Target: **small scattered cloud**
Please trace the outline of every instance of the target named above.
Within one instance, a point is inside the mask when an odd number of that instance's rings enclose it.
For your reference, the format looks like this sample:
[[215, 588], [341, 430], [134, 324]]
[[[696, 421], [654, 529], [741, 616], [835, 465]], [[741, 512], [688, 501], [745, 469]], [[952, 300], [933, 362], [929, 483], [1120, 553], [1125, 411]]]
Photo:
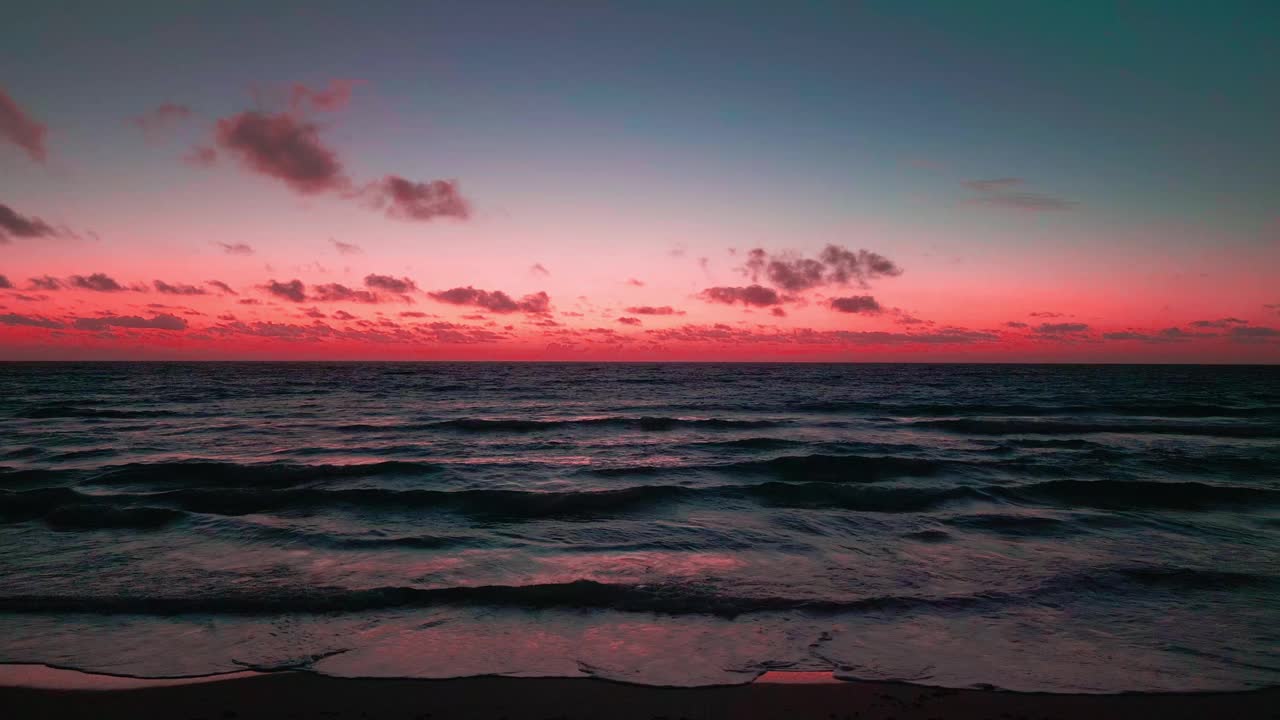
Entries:
[[275, 296], [288, 301], [300, 303], [306, 301], [305, 287], [301, 280], [296, 279], [286, 282], [280, 282], [273, 279], [268, 281], [266, 285], [262, 286], [268, 293]]
[[68, 278], [67, 283], [69, 287], [98, 292], [121, 292], [127, 289], [112, 278], [103, 273], [94, 273], [88, 276], [74, 275]]
[[677, 310], [670, 306], [633, 306], [625, 308], [625, 312], [635, 315], [667, 316], [687, 314], [683, 311]]
[[617, 318], [617, 321], [619, 323], [632, 326], [638, 326], [642, 324], [642, 322], [639, 318], [627, 316]]
[[1048, 319], [1064, 317], [1063, 313], [1047, 311], [1036, 311], [1028, 314], [1030, 317]]
[[0, 289], [12, 289], [13, 287], [12, 283], [8, 279], [4, 274], [0, 274]]
[[411, 279], [407, 277], [398, 278], [387, 275], [369, 274], [364, 279], [365, 286], [376, 291], [383, 291], [396, 294], [404, 295], [418, 290], [416, 283]]
[[21, 315], [19, 314], [10, 313], [6, 314], [0, 314], [0, 324], [15, 326], [20, 326], [44, 328], [49, 329], [59, 329], [64, 327], [64, 324], [58, 321], [40, 316]]
[[1030, 327], [1027, 323], [1016, 321], [1009, 321], [1004, 324], [1007, 327], [1015, 329], [1024, 329]]
[[307, 195], [348, 188], [350, 184], [335, 153], [322, 142], [315, 126], [286, 113], [268, 114], [253, 110], [217, 120], [216, 142], [222, 149], [239, 157], [245, 167], [253, 172], [282, 181], [295, 192]]
[[633, 278], [628, 278], [625, 284], [632, 287], [644, 287], [645, 283], [639, 279]]
[[153, 286], [157, 292], [164, 294], [190, 296], [207, 294], [207, 290], [198, 286], [186, 284], [172, 284], [159, 280], [153, 280]]
[[844, 313], [866, 314], [873, 315], [883, 313], [883, 308], [874, 297], [868, 295], [858, 296], [839, 297], [831, 299], [830, 304], [831, 309]]
[[536, 263], [530, 267], [530, 273], [536, 276], [547, 277], [552, 273], [541, 263]]
[[329, 242], [340, 255], [356, 255], [363, 254], [363, 250], [359, 246], [352, 244], [339, 241], [331, 238]]
[[48, 157], [45, 142], [47, 128], [42, 124], [34, 120], [13, 98], [0, 87], [0, 137], [19, 147], [35, 162], [44, 163]]
[[877, 253], [863, 249], [855, 250], [832, 244], [826, 246], [814, 260], [791, 252], [773, 255], [761, 248], [751, 249], [744, 269], [752, 281], [757, 283], [764, 279], [776, 288], [793, 293], [829, 285], [868, 287], [871, 280], [901, 275], [903, 271], [892, 261]]
[[185, 330], [188, 326], [188, 322], [184, 319], [170, 314], [158, 314], [149, 319], [136, 316], [110, 316], [94, 318], [74, 318], [73, 325], [76, 329], [100, 331], [118, 327], [132, 329], [153, 329], [173, 331]]
[[0, 204], [0, 244], [8, 244], [13, 237], [26, 238], [49, 237], [57, 236], [58, 232], [51, 226], [39, 218], [22, 215], [7, 205]]
[[365, 191], [376, 207], [383, 208], [389, 217], [405, 220], [428, 221], [443, 217], [458, 219], [468, 219], [471, 213], [469, 204], [461, 194], [455, 180], [437, 180], [422, 182], [413, 182], [395, 175], [388, 175], [382, 180], [369, 186]]
[[1214, 328], [1221, 329], [1236, 326], [1247, 325], [1249, 321], [1232, 317], [1228, 317], [1215, 320], [1199, 320], [1189, 323], [1189, 326], [1201, 328]]
[[235, 243], [217, 242], [216, 244], [221, 247], [226, 254], [231, 255], [248, 256], [254, 254], [254, 249], [249, 245], [245, 243]]
[[226, 283], [218, 280], [210, 280], [206, 282], [206, 284], [218, 290], [222, 293], [228, 295], [237, 295], [239, 294]]
[[965, 199], [966, 204], [987, 206], [1008, 209], [1027, 211], [1060, 211], [1074, 209], [1080, 203], [1043, 194], [1019, 190], [1025, 184], [1021, 178], [1002, 178], [969, 180], [962, 182], [964, 186], [978, 193], [975, 197]]
[[292, 88], [290, 94], [290, 105], [295, 112], [300, 112], [308, 110], [332, 112], [344, 109], [349, 104], [355, 87], [359, 81], [343, 79], [334, 79], [329, 81], [328, 87], [320, 90], [310, 88], [301, 84], [295, 84]]
[[776, 290], [756, 284], [743, 287], [716, 287], [708, 288], [700, 293], [699, 297], [709, 302], [725, 304], [742, 304], [748, 306], [765, 307], [779, 304], [783, 301]]
[[312, 299], [321, 302], [353, 302], [371, 304], [379, 302], [379, 299], [375, 293], [365, 290], [354, 289], [338, 283], [330, 283], [312, 286]]
[[440, 302], [449, 304], [479, 307], [492, 312], [505, 314], [517, 312], [532, 314], [540, 314], [548, 312], [550, 308], [550, 299], [545, 291], [523, 296], [519, 301], [515, 300], [502, 291], [486, 291], [467, 286], [429, 293], [430, 297]]
[[29, 289], [49, 291], [56, 291], [64, 288], [64, 284], [60, 279], [45, 274], [44, 276], [29, 278]]
[[1239, 342], [1252, 343], [1265, 342], [1274, 339], [1280, 338], [1280, 330], [1274, 328], [1261, 326], [1233, 326], [1227, 335], [1233, 340]]
[[1042, 335], [1057, 335], [1081, 333], [1089, 330], [1089, 325], [1082, 323], [1068, 323], [1043, 323], [1035, 327], [1035, 332]]

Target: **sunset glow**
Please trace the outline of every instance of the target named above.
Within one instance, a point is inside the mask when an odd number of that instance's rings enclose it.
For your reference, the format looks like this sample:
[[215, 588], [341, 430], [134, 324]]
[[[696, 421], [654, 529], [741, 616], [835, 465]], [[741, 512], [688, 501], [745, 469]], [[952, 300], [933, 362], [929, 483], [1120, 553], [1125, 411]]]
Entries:
[[[27, 12], [22, 30], [6, 29], [0, 85], [0, 359], [357, 359], [1239, 362], [1280, 361], [1280, 186], [1276, 52], [1261, 24], [1221, 12], [1219, 33], [1199, 33], [1203, 18], [1059, 8], [1054, 17], [1024, 17], [1015, 43], [997, 17], [963, 16], [948, 2], [914, 14], [872, 2], [860, 8], [805, 9], [769, 25], [759, 22], [764, 5], [731, 15], [685, 9], [679, 30], [653, 25], [661, 15], [585, 6], [553, 12], [513, 3], [499, 26], [485, 20], [493, 7], [385, 5], [355, 19], [303, 4], [251, 23], [231, 21], [251, 6], [170, 9], [140, 17], [69, 18], [56, 9]], [[1097, 40], [1060, 55], [1063, 25], [1096, 29]], [[1213, 57], [1213, 69], [1182, 69], [1176, 57]]]

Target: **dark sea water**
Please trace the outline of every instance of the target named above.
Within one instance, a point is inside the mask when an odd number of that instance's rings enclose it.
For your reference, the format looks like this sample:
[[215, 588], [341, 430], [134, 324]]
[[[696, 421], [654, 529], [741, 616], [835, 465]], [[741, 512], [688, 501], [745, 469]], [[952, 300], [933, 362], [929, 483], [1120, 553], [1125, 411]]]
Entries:
[[1255, 367], [460, 364], [0, 364], [0, 661], [35, 662], [137, 676], [181, 676], [242, 670], [296, 668], [342, 676], [585, 675], [649, 684], [738, 684], [769, 670], [834, 670], [842, 677], [1069, 692], [1238, 689], [1280, 684], [1280, 369]]

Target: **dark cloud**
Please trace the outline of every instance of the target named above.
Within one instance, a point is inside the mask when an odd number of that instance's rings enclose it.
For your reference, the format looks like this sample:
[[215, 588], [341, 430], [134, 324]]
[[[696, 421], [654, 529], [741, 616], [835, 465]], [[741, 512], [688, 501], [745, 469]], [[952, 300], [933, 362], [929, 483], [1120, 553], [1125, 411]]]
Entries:
[[830, 306], [833, 310], [844, 313], [878, 314], [883, 312], [883, 308], [873, 296], [858, 296], [839, 297], [831, 299]]
[[775, 307], [771, 309], [771, 314], [776, 317], [786, 317], [787, 314], [784, 308], [780, 307]]
[[423, 312], [419, 311], [406, 311], [398, 313], [401, 318], [424, 318], [428, 317], [428, 313]]
[[171, 103], [165, 103], [143, 115], [133, 119], [133, 123], [142, 130], [143, 134], [151, 138], [173, 131], [194, 114], [188, 106]]
[[299, 280], [295, 279], [287, 282], [281, 282], [274, 280], [270, 280], [263, 288], [269, 293], [280, 298], [293, 302], [302, 302], [306, 301], [306, 297], [304, 284]]
[[1056, 318], [1063, 317], [1064, 313], [1044, 311], [1030, 312], [1029, 317], [1042, 318]]
[[1028, 211], [1045, 211], [1068, 210], [1078, 206], [1077, 202], [1042, 194], [1016, 190], [1024, 184], [1020, 178], [995, 178], [964, 181], [963, 185], [979, 194], [964, 201], [969, 204]]
[[253, 171], [282, 181], [295, 191], [302, 194], [314, 194], [347, 188], [350, 184], [334, 152], [321, 142], [315, 126], [286, 113], [276, 114], [249, 111], [217, 120], [216, 141], [221, 148], [239, 156], [246, 167]]
[[1240, 325], [1247, 325], [1249, 321], [1231, 317], [1214, 320], [1200, 320], [1189, 323], [1189, 326], [1203, 328], [1216, 328], [1220, 329]]
[[835, 331], [806, 328], [796, 329], [750, 330], [719, 323], [714, 325], [686, 325], [676, 328], [646, 330], [645, 335], [664, 342], [688, 342], [726, 344], [868, 346], [937, 345], [998, 342], [1001, 338], [993, 333], [962, 328], [949, 327], [921, 333], [910, 333], [875, 331]]
[[331, 239], [329, 241], [340, 255], [353, 255], [362, 254], [363, 250], [359, 246]]
[[364, 290], [358, 290], [336, 283], [317, 285], [312, 286], [312, 299], [321, 302], [353, 302], [370, 304], [379, 302], [378, 298], [374, 293]]
[[9, 242], [11, 237], [31, 238], [36, 237], [52, 237], [58, 235], [57, 231], [39, 218], [23, 216], [8, 206], [0, 203], [0, 244], [5, 244]]
[[1263, 342], [1280, 337], [1280, 330], [1271, 327], [1253, 326], [1235, 326], [1230, 329], [1228, 334], [1231, 339], [1238, 342]]
[[646, 285], [643, 281], [633, 278], [629, 278], [626, 282], [627, 285], [635, 287], [643, 287]]
[[5, 275], [0, 274], [0, 289], [11, 289], [14, 287]]
[[753, 282], [760, 282], [762, 277], [775, 287], [787, 292], [798, 292], [825, 285], [842, 285], [855, 284], [860, 287], [867, 287], [869, 280], [900, 275], [903, 271], [888, 258], [864, 249], [853, 251], [837, 245], [827, 245], [820, 253], [817, 259], [806, 258], [792, 253], [772, 256], [760, 247], [750, 251], [744, 268]]
[[429, 293], [429, 296], [438, 301], [450, 304], [480, 307], [491, 312], [504, 313], [522, 312], [532, 314], [546, 313], [550, 308], [550, 299], [545, 291], [527, 295], [517, 301], [502, 291], [484, 291], [469, 286], [452, 288], [448, 290]]
[[551, 274], [547, 268], [540, 263], [536, 263], [530, 267], [530, 272], [535, 275], [545, 277]]
[[397, 278], [392, 276], [371, 274], [364, 277], [364, 284], [369, 288], [376, 291], [383, 291], [402, 295], [419, 290], [415, 282], [407, 277]]
[[1030, 326], [1026, 323], [1015, 321], [1009, 321], [1004, 324], [1010, 328], [1020, 329], [1024, 329]]
[[732, 305], [739, 303], [749, 306], [765, 307], [779, 304], [783, 301], [775, 290], [759, 285], [751, 285], [744, 287], [714, 287], [704, 290], [700, 295], [705, 301]]
[[196, 295], [203, 295], [207, 294], [207, 290], [197, 286], [185, 284], [172, 284], [159, 280], [154, 280], [153, 285], [157, 292], [165, 294], [191, 296]]
[[1035, 328], [1035, 332], [1045, 335], [1055, 335], [1085, 332], [1089, 329], [1089, 325], [1082, 323], [1043, 323]]
[[51, 329], [59, 329], [64, 327], [63, 323], [50, 319], [38, 316], [29, 316], [10, 313], [8, 314], [0, 314], [0, 324], [15, 326], [23, 326], [44, 328]]
[[618, 323], [634, 326], [638, 326], [642, 324], [642, 322], [639, 318], [633, 317], [625, 316], [617, 319]]
[[470, 217], [470, 206], [460, 193], [456, 181], [437, 180], [416, 183], [394, 175], [388, 175], [381, 181], [374, 184], [367, 190], [378, 207], [384, 207], [388, 216], [405, 220], [428, 221], [440, 217], [463, 219]]
[[356, 316], [343, 310], [339, 310], [333, 313], [332, 317], [339, 320], [346, 321], [352, 320], [356, 318]]
[[238, 293], [227, 284], [224, 282], [216, 280], [210, 280], [205, 283], [225, 294], [230, 295], [238, 295]]
[[290, 106], [296, 111], [314, 110], [319, 111], [337, 111], [343, 109], [349, 104], [356, 81], [341, 79], [334, 79], [329, 82], [328, 88], [321, 90], [312, 89], [300, 84], [296, 84], [291, 88]]
[[149, 319], [136, 316], [111, 316], [96, 318], [76, 318], [73, 323], [75, 328], [83, 330], [101, 331], [116, 327], [134, 329], [155, 329], [173, 331], [185, 330], [189, 325], [185, 319], [169, 314], [159, 314]]
[[636, 315], [654, 315], [658, 316], [685, 315], [684, 311], [677, 310], [669, 306], [633, 306], [625, 308], [626, 312]]
[[88, 276], [74, 275], [68, 278], [68, 286], [76, 288], [98, 292], [119, 292], [127, 290], [115, 280], [103, 273], [94, 273]]
[[33, 161], [44, 163], [47, 157], [47, 153], [45, 145], [46, 127], [29, 116], [4, 90], [0, 87], [0, 137], [11, 142], [24, 150]]
[[216, 244], [221, 247], [226, 254], [233, 255], [240, 255], [244, 256], [253, 255], [254, 251], [252, 247], [245, 243], [231, 243], [219, 242]]
[[29, 278], [29, 285], [30, 289], [50, 291], [54, 291], [62, 289], [64, 285], [62, 281], [54, 277], [47, 275], [36, 277]]
[[1176, 342], [1183, 342], [1198, 338], [1217, 337], [1212, 333], [1190, 333], [1175, 327], [1169, 327], [1154, 333], [1132, 330], [1104, 333], [1100, 336], [1105, 340], [1118, 341], [1133, 341], [1151, 344], [1164, 344]]

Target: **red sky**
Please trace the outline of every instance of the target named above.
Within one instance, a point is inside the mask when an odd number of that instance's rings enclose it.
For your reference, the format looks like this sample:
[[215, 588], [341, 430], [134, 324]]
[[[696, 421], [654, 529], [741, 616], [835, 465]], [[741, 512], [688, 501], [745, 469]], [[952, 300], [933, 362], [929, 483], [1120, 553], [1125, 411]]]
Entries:
[[[119, 41], [103, 47], [60, 15], [35, 10], [0, 36], [12, 75], [0, 79], [0, 359], [373, 359], [1238, 362], [1280, 362], [1280, 235], [1274, 133], [1274, 86], [1258, 74], [1264, 38], [1186, 18], [1182, 41], [1129, 26], [1130, 42], [1079, 44], [1031, 15], [1018, 20], [1025, 35], [1070, 46], [1073, 62], [973, 34], [937, 7], [931, 20], [878, 11], [844, 26], [801, 13], [765, 22], [766, 9], [686, 24], [688, 35], [656, 33], [663, 14], [610, 12], [556, 23], [539, 16], [498, 24], [454, 7], [447, 32], [417, 16], [227, 18], [217, 24], [181, 8], [132, 19]], [[1217, 54], [1231, 82], [1168, 70], [1177, 48], [1232, 37]], [[45, 65], [22, 50], [40, 37], [48, 41]], [[493, 34], [494, 43], [473, 42], [466, 29]], [[784, 21], [805, 32], [764, 32]], [[1152, 57], [1129, 52], [1141, 40]]]

